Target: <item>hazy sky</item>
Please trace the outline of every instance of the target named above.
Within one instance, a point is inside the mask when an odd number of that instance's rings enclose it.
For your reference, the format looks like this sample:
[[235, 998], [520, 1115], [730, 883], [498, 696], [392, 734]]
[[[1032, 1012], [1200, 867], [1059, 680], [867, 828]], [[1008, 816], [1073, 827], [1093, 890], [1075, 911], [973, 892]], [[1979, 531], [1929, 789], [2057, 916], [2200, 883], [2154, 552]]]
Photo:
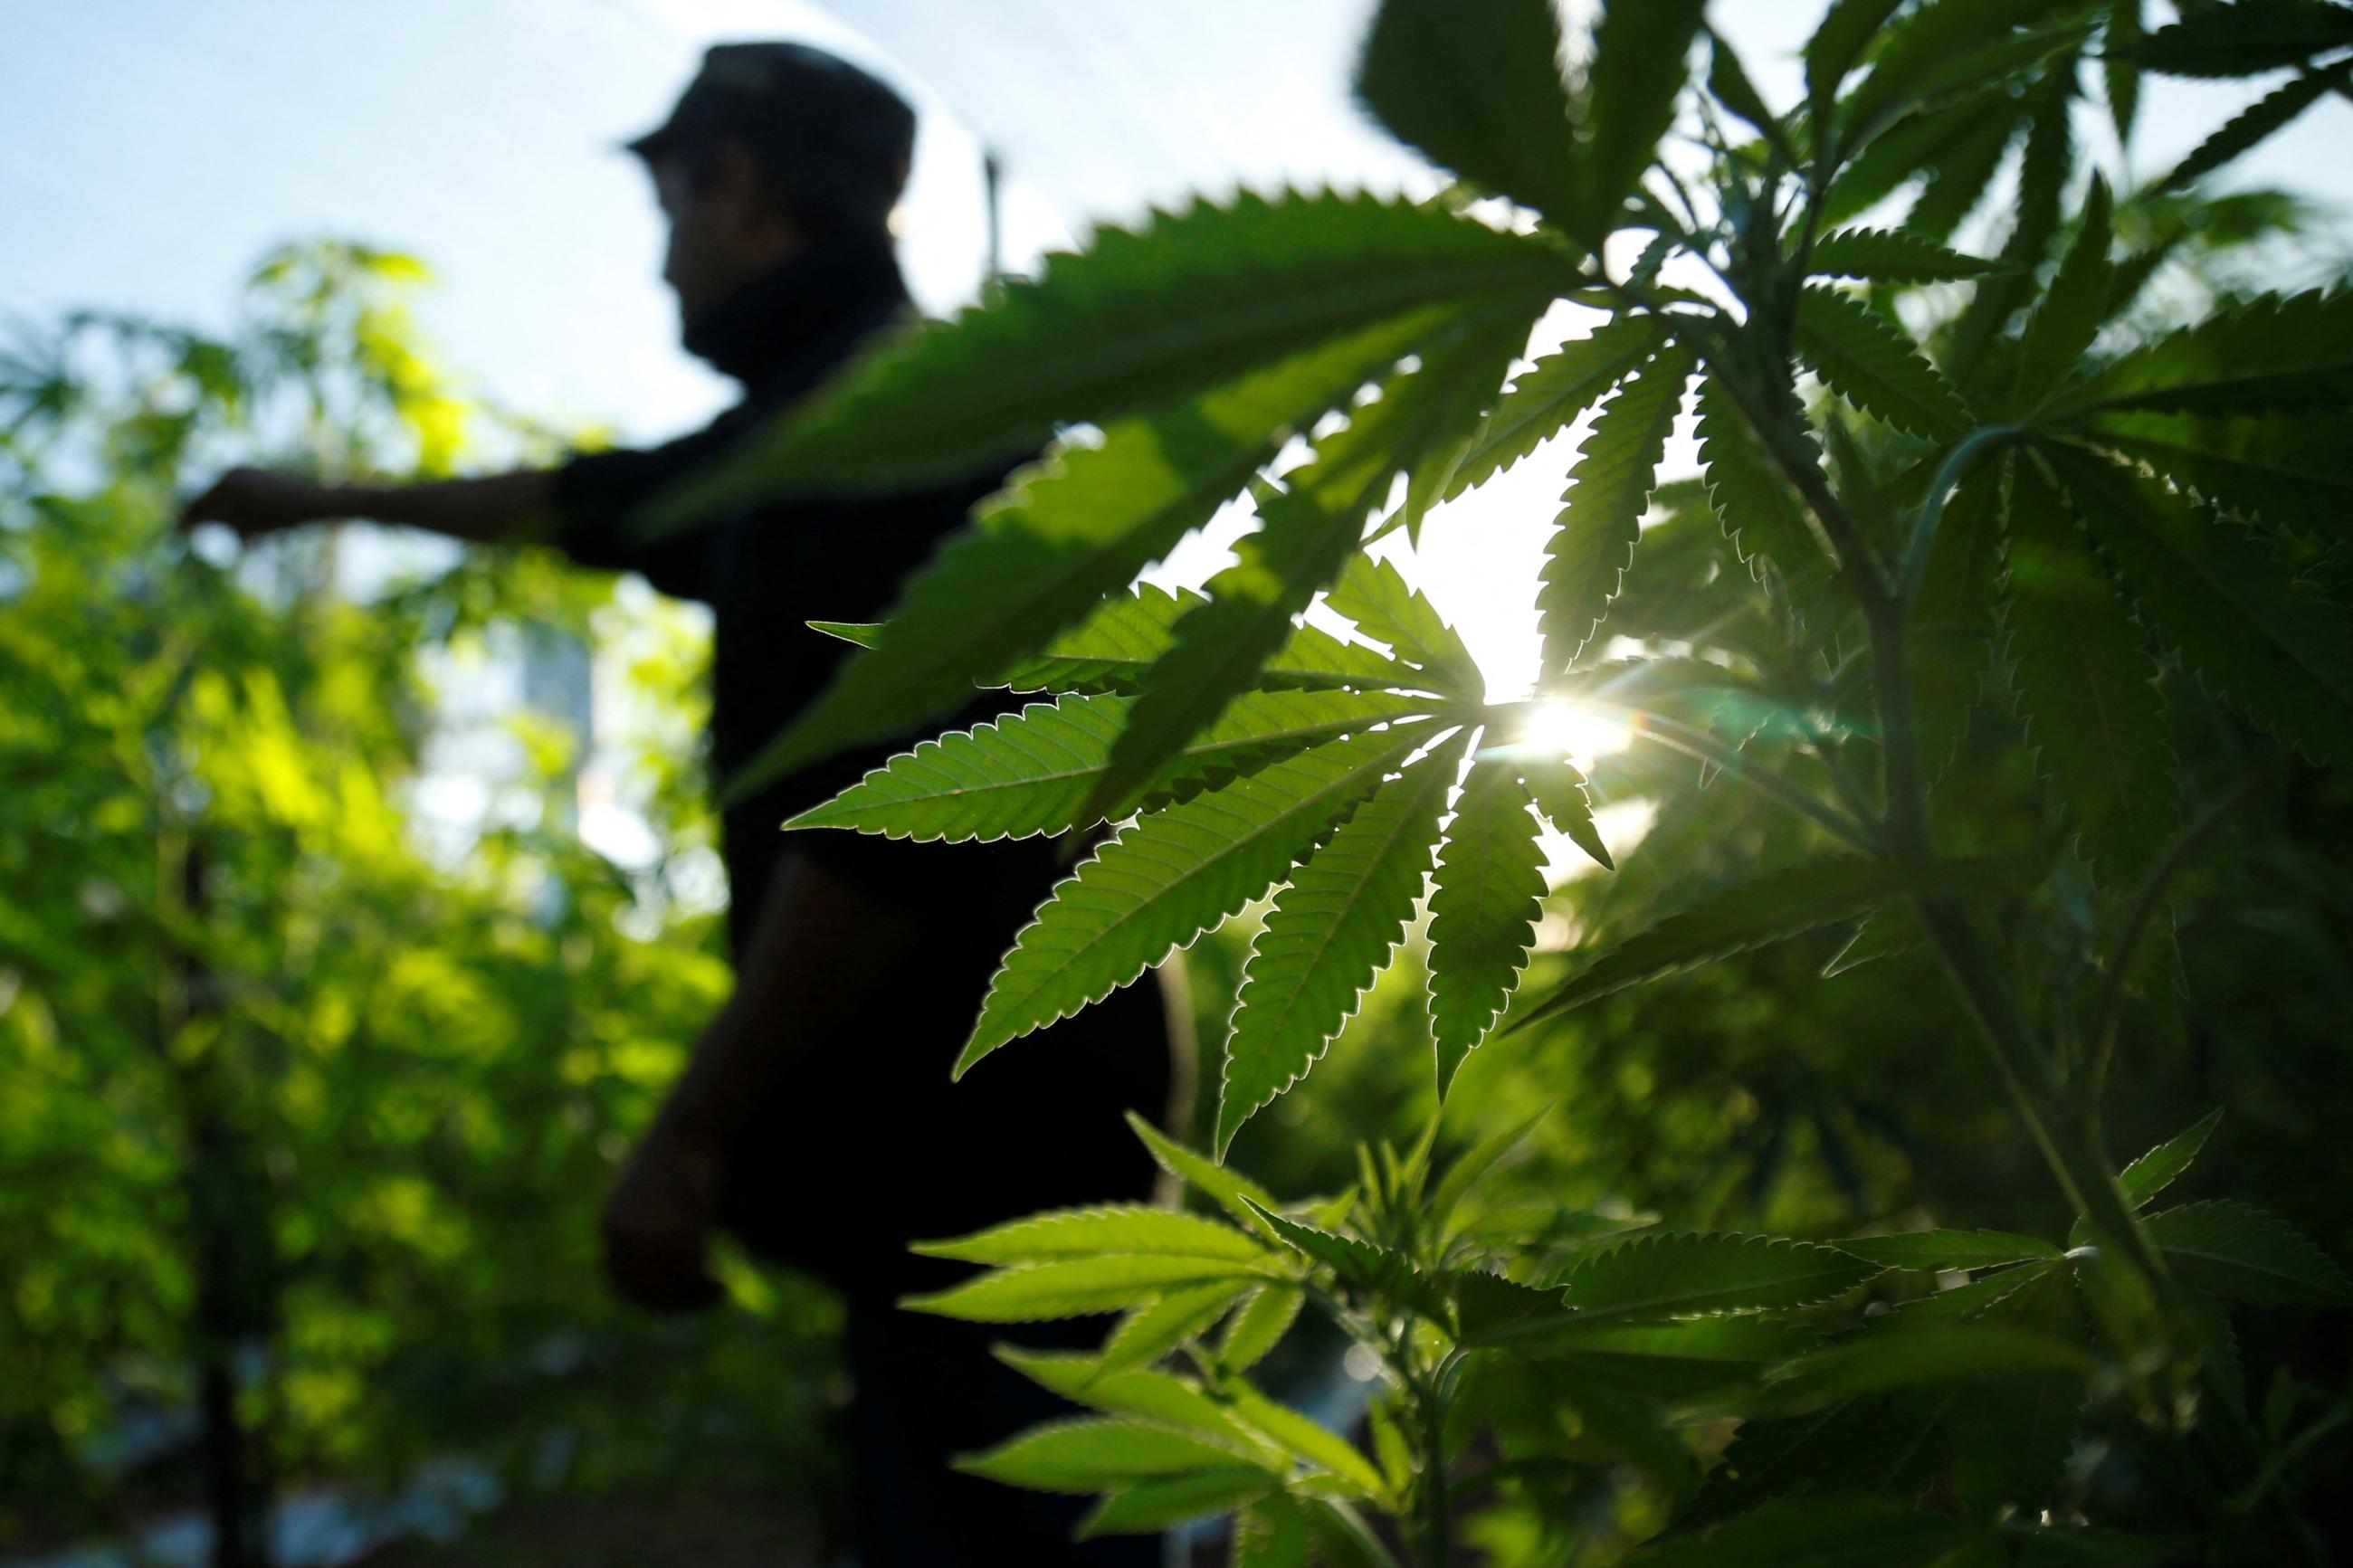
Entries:
[[[0, 0], [0, 316], [97, 303], [218, 321], [239, 279], [266, 245], [285, 237], [336, 233], [410, 249], [435, 264], [442, 279], [422, 311], [445, 356], [509, 403], [649, 437], [686, 428], [725, 399], [727, 387], [676, 351], [671, 307], [657, 279], [659, 233], [643, 175], [616, 143], [659, 120], [709, 41], [739, 37], [800, 36], [860, 58], [915, 98], [926, 125], [902, 235], [911, 277], [924, 305], [944, 310], [975, 287], [983, 259], [979, 145], [999, 148], [1016, 182], [1007, 217], [1012, 259], [1190, 191], [1287, 180], [1387, 186], [1415, 179], [1411, 163], [1363, 121], [1346, 96], [1349, 64], [1370, 0]], [[1566, 457], [1527, 463], [1432, 526], [1419, 573], [1506, 682], [1535, 653], [1528, 595]], [[2295, 185], [2353, 205], [2352, 105], [2332, 99], [2230, 178]], [[1713, 18], [1737, 41], [1767, 96], [1787, 103], [1799, 90], [1794, 54], [1820, 7], [1817, 0], [1716, 0]], [[2147, 93], [2137, 164], [2159, 169], [2266, 85], [2165, 83]]]

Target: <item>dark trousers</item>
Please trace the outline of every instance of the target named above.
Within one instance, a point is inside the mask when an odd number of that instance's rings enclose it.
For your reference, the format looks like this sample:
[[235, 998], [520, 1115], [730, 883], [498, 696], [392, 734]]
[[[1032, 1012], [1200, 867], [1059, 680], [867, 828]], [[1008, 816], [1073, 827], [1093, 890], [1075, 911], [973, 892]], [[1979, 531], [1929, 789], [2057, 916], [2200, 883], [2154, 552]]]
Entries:
[[849, 1419], [855, 1557], [860, 1568], [1161, 1568], [1160, 1537], [1117, 1536], [1074, 1543], [1071, 1533], [1092, 1500], [1024, 1490], [965, 1474], [950, 1467], [953, 1458], [984, 1450], [1036, 1424], [1082, 1414], [992, 1357], [989, 1346], [1010, 1339], [1033, 1348], [1092, 1349], [1104, 1330], [1098, 1321], [1023, 1326], [1014, 1330], [926, 1317], [877, 1305], [850, 1308], [845, 1344], [855, 1391]]

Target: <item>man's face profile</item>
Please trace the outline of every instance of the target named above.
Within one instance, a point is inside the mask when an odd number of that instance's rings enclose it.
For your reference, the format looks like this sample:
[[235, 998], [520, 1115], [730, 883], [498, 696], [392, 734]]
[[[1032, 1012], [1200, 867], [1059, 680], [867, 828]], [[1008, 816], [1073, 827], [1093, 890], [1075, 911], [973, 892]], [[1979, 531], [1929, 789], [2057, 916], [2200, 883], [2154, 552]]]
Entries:
[[662, 276], [677, 299], [683, 321], [691, 322], [796, 248], [793, 232], [748, 153], [737, 142], [723, 142], [705, 157], [663, 156], [650, 165], [658, 199], [670, 225]]

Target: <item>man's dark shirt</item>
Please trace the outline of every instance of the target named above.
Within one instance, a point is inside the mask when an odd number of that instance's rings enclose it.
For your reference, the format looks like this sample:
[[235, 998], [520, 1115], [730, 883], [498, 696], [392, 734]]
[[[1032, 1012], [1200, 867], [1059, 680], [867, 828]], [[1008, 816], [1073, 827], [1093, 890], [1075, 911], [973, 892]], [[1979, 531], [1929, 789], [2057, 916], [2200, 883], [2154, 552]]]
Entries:
[[[902, 1252], [907, 1238], [954, 1234], [1046, 1206], [1141, 1195], [1150, 1172], [1120, 1112], [1161, 1116], [1168, 1084], [1167, 1029], [1155, 986], [1145, 983], [989, 1058], [958, 1086], [947, 1081], [997, 961], [1058, 875], [1054, 847], [1045, 840], [987, 846], [908, 845], [828, 829], [785, 836], [778, 826], [917, 737], [765, 787], [724, 812], [722, 846], [731, 884], [732, 942], [739, 963], [780, 857], [790, 848], [919, 920], [919, 952], [838, 1039], [779, 1041], [796, 1058], [789, 1078], [733, 1152], [725, 1203], [726, 1222], [757, 1249], [828, 1272], [856, 1298], [938, 1283], [941, 1274]], [[728, 516], [692, 532], [647, 545], [632, 535], [630, 515], [643, 502], [800, 399], [908, 310], [907, 295], [887, 242], [833, 245], [796, 258], [690, 327], [688, 347], [744, 384], [744, 401], [704, 430], [658, 448], [577, 457], [557, 476], [558, 543], [583, 564], [642, 573], [659, 591], [707, 604], [714, 614], [711, 768], [723, 782], [818, 695], [849, 646], [807, 628], [807, 620], [874, 621], [887, 609], [896, 584], [1002, 476], [902, 495], [790, 499]]]

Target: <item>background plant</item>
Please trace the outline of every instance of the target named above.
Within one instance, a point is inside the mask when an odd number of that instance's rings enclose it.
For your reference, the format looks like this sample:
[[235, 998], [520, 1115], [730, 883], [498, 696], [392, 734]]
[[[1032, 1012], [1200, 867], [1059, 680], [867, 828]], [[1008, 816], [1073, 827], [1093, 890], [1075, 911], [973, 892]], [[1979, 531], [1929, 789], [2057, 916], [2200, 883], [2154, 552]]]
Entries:
[[0, 1552], [32, 1550], [208, 1506], [220, 1563], [265, 1562], [270, 1498], [332, 1484], [364, 1502], [460, 1468], [470, 1497], [762, 1482], [814, 1459], [828, 1306], [809, 1289], [735, 1274], [757, 1316], [657, 1330], [610, 1304], [594, 1258], [594, 1205], [724, 980], [712, 906], [668, 874], [712, 839], [693, 754], [648, 728], [643, 775], [628, 784], [673, 858], [632, 877], [587, 848], [574, 829], [578, 742], [549, 716], [523, 710], [494, 724], [515, 763], [484, 824], [456, 841], [417, 798], [490, 647], [568, 637], [617, 643], [636, 701], [691, 721], [702, 645], [679, 614], [531, 554], [414, 561], [367, 530], [287, 538], [231, 574], [194, 556], [171, 528], [179, 499], [230, 461], [270, 461], [339, 476], [439, 472], [485, 452], [544, 450], [546, 432], [470, 398], [427, 360], [404, 308], [423, 270], [405, 256], [323, 243], [276, 254], [255, 275], [234, 331], [215, 334], [105, 313], [23, 331], [0, 369]]
[[[1465, 1260], [1429, 1247], [1418, 1156], [1367, 1169], [1358, 1235], [1244, 1205], [1276, 1263], [1207, 1275], [1191, 1254], [1090, 1240], [1111, 1262], [966, 1244], [1000, 1291], [1067, 1277], [1125, 1283], [1054, 1311], [1133, 1308], [1106, 1351], [1187, 1342], [1216, 1282], [1308, 1269], [1393, 1384], [1392, 1468], [1352, 1494], [1397, 1518], [1426, 1562], [1450, 1551], [1449, 1469], [1497, 1457], [1537, 1554], [1615, 1550], [1590, 1524], [1591, 1484], [1530, 1485], [1522, 1469], [1630, 1467], [1651, 1486], [1660, 1561], [1801, 1561], [1836, 1542], [1875, 1562], [2085, 1552], [2232, 1561], [2325, 1560], [2325, 1528], [2297, 1493], [2344, 1419], [2341, 1394], [2284, 1381], [2251, 1398], [2216, 1295], [2276, 1305], [2341, 1305], [2345, 1276], [2284, 1223], [2233, 1201], [2140, 1212], [2205, 1137], [2195, 1128], [2119, 1173], [2103, 1128], [2119, 1059], [2151, 1071], [2184, 1029], [2175, 903], [2236, 814], [2333, 788], [2300, 770], [2353, 757], [2353, 632], [2341, 594], [2353, 319], [2341, 291], [2221, 296], [2181, 289], [2172, 265], [2287, 216], [2277, 204], [2198, 201], [2193, 184], [2343, 85], [2353, 10], [2322, 0], [2213, 0], [2149, 31], [2134, 4], [1840, 0], [1806, 48], [1807, 101], [1777, 114], [1692, 1], [1604, 6], [1567, 72], [1551, 6], [1388, 2], [1367, 40], [1359, 83], [1368, 109], [1461, 183], [1435, 203], [1290, 194], [1196, 207], [1096, 241], [954, 322], [916, 331], [748, 456], [649, 519], [659, 530], [744, 493], [951, 473], [1065, 436], [917, 574], [833, 688], [754, 767], [771, 773], [953, 710], [976, 681], [1055, 699], [915, 750], [796, 825], [965, 839], [1125, 824], [1060, 887], [1008, 954], [963, 1058], [969, 1068], [1270, 895], [1229, 1031], [1214, 1146], [1309, 1071], [1399, 944], [1430, 874], [1429, 1021], [1441, 1093], [1516, 992], [1542, 910], [1536, 812], [1606, 863], [1585, 778], [1519, 701], [1492, 702], [1441, 622], [1362, 548], [1588, 419], [1540, 589], [1547, 700], [1611, 707], [1699, 776], [1600, 781], [1662, 799], [1633, 893], [1597, 899], [1587, 939], [1514, 1022], [1538, 1026], [1651, 981], [1831, 928], [1853, 934], [1830, 968], [1900, 973], [2044, 1175], [2067, 1237], [1945, 1230], [1811, 1245], [1672, 1232], [1546, 1263], [1538, 1227]], [[1597, 1414], [1570, 1341], [1613, 1318], [1674, 1337], [1764, 1344], [1788, 1325], [1743, 1314], [1912, 1289], [1882, 1270], [1979, 1276], [1749, 1376], [1631, 1378], [1626, 1417]], [[2095, 69], [2118, 131], [2129, 132], [2141, 70], [2231, 75], [2297, 73], [2164, 176], [2125, 194], [2076, 152], [2074, 107]], [[1260, 521], [1200, 596], [1124, 593], [1137, 573], [1246, 488]], [[1292, 1450], [1246, 1518], [1278, 1563], [1351, 1550], [1266, 1522], [1316, 1509], [1350, 1462]], [[1512, 374], [1537, 316], [1563, 299], [1609, 313], [1590, 334]], [[1989, 256], [1951, 243], [2013, 155], [2008, 231]], [[1661, 458], [1689, 399], [1700, 447], [1698, 482], [1662, 487]], [[1171, 1441], [1112, 1491], [1218, 1467]], [[1733, 796], [1785, 820], [1730, 845], [1707, 834]], [[1446, 1381], [1492, 1353], [1520, 1405]], [[1209, 1356], [1195, 1393], [1229, 1407], [1255, 1396]], [[1358, 634], [1339, 639], [1296, 625], [1318, 596]], [[1735, 1419], [1739, 1432], [1704, 1485], [1698, 1458]], [[1900, 225], [1858, 224], [1908, 193]], [[1234, 1498], [1154, 1494], [1203, 1512]], [[1029, 1234], [1093, 1236], [1073, 1217]]]

